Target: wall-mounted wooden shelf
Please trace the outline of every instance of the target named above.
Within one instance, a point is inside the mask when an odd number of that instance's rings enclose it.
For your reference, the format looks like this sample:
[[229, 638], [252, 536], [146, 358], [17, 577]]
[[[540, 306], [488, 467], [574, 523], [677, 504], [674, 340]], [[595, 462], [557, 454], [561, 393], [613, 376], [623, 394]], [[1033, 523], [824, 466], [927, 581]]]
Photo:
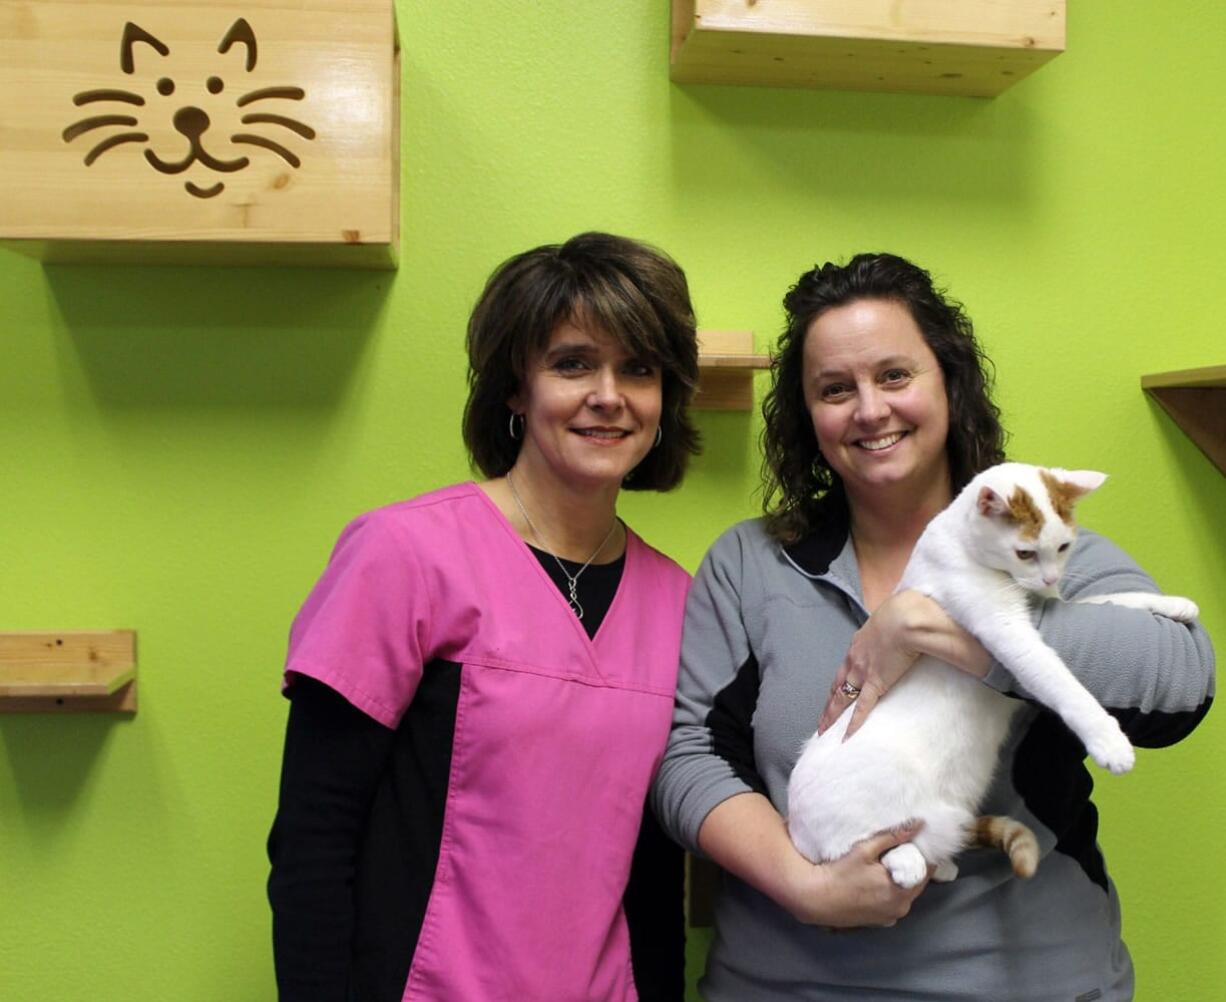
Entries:
[[136, 712], [136, 632], [129, 630], [110, 631], [18, 632], [0, 633], [0, 712], [28, 712], [51, 713], [74, 712]]
[[0, 21], [0, 244], [49, 263], [283, 265], [394, 268], [399, 248], [399, 59], [394, 0], [311, 0], [263, 0], [257, 5], [227, 1], [165, 0], [155, 5], [96, 0], [87, 3], [28, 0], [16, 8], [5, 3]]
[[1226, 476], [1226, 365], [1145, 375], [1141, 379], [1141, 386], [1215, 465]]
[[927, 93], [992, 98], [1059, 54], [1065, 48], [1065, 0], [911, 0], [905, 4], [880, 0], [672, 0], [671, 78], [677, 82]]
[[753, 375], [755, 371], [770, 369], [770, 359], [767, 355], [754, 353], [752, 331], [699, 331], [699, 343], [700, 387], [693, 404], [695, 409], [716, 410], [753, 410]]

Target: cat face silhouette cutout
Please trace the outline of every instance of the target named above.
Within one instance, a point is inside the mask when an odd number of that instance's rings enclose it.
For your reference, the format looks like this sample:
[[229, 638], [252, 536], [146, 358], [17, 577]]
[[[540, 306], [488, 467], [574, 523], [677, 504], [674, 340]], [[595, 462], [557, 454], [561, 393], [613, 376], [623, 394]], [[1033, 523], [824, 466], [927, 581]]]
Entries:
[[[148, 110], [135, 113], [100, 113], [78, 120], [63, 130], [62, 137], [67, 144], [90, 132], [102, 138], [84, 154], [84, 164], [91, 167], [104, 153], [131, 143], [149, 143], [149, 133], [140, 130], [139, 114], [168, 114], [174, 130], [183, 138], [185, 147], [174, 150], [144, 147], [144, 159], [159, 173], [178, 176], [196, 165], [223, 176], [243, 170], [251, 161], [245, 154], [228, 158], [222, 155], [226, 140], [222, 134], [208, 132], [214, 123], [201, 102], [181, 104], [167, 101], [184, 82], [156, 72], [167, 68], [170, 47], [135, 23], [125, 23], [120, 46], [120, 70], [144, 84], [146, 95], [128, 89], [108, 88], [83, 91], [73, 96], [75, 107], [90, 105], [125, 105]], [[298, 154], [284, 144], [313, 140], [317, 134], [308, 124], [274, 111], [245, 111], [239, 121], [246, 126], [272, 127], [261, 131], [235, 132], [228, 137], [229, 145], [255, 147], [273, 153], [295, 169], [302, 163]], [[306, 92], [297, 86], [267, 86], [248, 90], [240, 85], [241, 92], [231, 104], [242, 110], [253, 105], [285, 110], [284, 101], [303, 101]], [[235, 45], [245, 48], [243, 84], [247, 84], [257, 64], [257, 40], [246, 18], [238, 18], [226, 32], [215, 50], [224, 57]], [[230, 101], [221, 97], [230, 85], [219, 75], [210, 75], [204, 82], [209, 108], [229, 110]], [[205, 200], [223, 192], [225, 181], [220, 179], [205, 187], [186, 179], [183, 187], [191, 195]], [[138, 51], [142, 59], [139, 72], [137, 66]]]

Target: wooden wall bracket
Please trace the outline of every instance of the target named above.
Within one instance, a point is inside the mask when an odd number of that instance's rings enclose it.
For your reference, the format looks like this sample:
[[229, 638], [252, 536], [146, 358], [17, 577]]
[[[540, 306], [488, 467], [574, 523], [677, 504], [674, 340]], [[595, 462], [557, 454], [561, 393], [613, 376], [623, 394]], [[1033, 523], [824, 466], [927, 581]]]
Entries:
[[717, 410], [753, 410], [753, 376], [755, 371], [769, 369], [771, 363], [768, 355], [754, 353], [752, 331], [699, 331], [699, 345], [700, 387], [693, 404], [694, 409]]
[[1141, 386], [1224, 475], [1226, 475], [1226, 365], [1144, 375], [1141, 379]]
[[136, 671], [136, 632], [132, 630], [106, 631], [14, 632], [0, 633], [0, 713], [116, 712], [134, 714], [137, 708]]

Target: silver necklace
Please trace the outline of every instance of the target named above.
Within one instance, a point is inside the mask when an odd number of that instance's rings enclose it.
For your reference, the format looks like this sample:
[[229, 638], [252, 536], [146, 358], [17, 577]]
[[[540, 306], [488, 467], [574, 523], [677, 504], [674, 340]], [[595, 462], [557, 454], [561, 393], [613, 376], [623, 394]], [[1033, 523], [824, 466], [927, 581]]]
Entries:
[[577, 572], [573, 575], [568, 572], [561, 559], [550, 549], [541, 533], [533, 523], [515, 487], [511, 473], [509, 470], [506, 477], [512, 496], [527, 525], [541, 546], [554, 560], [567, 582], [569, 594], [568, 602], [578, 619], [584, 619], [584, 611], [577, 594], [577, 583], [579, 578], [609, 541], [617, 525], [617, 519], [615, 515], [608, 532], [601, 543]]

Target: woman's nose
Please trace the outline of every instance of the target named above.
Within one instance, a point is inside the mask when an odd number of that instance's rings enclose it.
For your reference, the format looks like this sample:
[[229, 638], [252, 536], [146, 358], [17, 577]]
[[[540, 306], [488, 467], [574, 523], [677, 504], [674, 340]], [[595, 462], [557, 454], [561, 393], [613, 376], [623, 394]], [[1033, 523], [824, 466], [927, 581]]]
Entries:
[[588, 402], [591, 407], [606, 409], [616, 406], [622, 400], [616, 372], [611, 369], [601, 368], [594, 375], [594, 381], [588, 396]]
[[870, 423], [879, 421], [888, 415], [889, 408], [884, 394], [877, 387], [861, 388], [857, 396], [856, 418], [861, 422]]

